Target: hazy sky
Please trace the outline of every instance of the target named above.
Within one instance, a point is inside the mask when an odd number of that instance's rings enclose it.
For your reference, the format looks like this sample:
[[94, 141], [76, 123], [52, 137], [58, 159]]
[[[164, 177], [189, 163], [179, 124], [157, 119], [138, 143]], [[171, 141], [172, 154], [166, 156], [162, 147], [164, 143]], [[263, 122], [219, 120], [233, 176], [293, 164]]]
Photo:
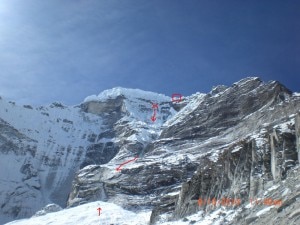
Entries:
[[294, 91], [300, 92], [300, 0], [254, 0], [250, 1], [230, 0], [115, 0], [0, 0], [0, 95], [20, 103], [43, 104], [59, 101], [69, 105], [79, 103], [87, 96], [117, 86], [147, 90], [166, 94], [179, 93], [189, 95], [198, 91], [207, 93], [213, 85], [222, 84], [229, 85], [245, 76], [260, 76], [264, 81], [278, 80]]

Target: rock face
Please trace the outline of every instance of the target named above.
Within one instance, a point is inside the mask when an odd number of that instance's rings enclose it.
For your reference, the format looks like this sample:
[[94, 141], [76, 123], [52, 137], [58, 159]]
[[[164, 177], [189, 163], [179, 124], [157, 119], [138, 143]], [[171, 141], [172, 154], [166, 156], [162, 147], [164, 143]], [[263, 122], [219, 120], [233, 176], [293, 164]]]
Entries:
[[74, 180], [73, 190], [72, 191], [69, 197], [69, 206], [72, 207], [89, 202], [100, 200], [104, 201], [108, 200], [105, 192], [103, 183], [99, 181], [101, 177], [101, 170], [100, 166], [96, 165], [92, 166], [91, 164], [91, 166], [87, 166], [83, 169], [81, 171], [80, 176], [76, 176]]
[[[296, 165], [297, 161], [295, 122], [295, 115], [300, 107], [299, 98], [293, 96], [289, 90], [277, 82], [264, 83], [257, 78], [247, 78], [236, 83], [231, 87], [216, 88], [209, 94], [199, 94], [190, 98], [189, 103], [182, 107], [178, 106], [178, 113], [163, 124], [160, 135], [143, 148], [144, 155], [131, 166], [125, 167], [120, 173], [112, 172], [112, 163], [101, 165], [98, 172], [88, 171], [79, 171], [76, 177], [94, 177], [97, 173], [101, 174], [96, 186], [100, 188], [103, 193], [101, 200], [117, 203], [127, 209], [135, 210], [153, 207], [151, 223], [158, 222], [162, 213], [169, 214], [171, 218], [182, 218], [200, 210], [196, 201], [200, 198], [239, 198], [245, 201], [258, 195], [260, 191], [265, 189], [269, 181], [279, 181], [285, 178], [288, 170]], [[73, 182], [73, 193], [81, 193], [74, 187], [83, 185]], [[84, 199], [93, 197], [94, 192], [89, 192]], [[69, 200], [69, 206], [73, 206], [72, 196]], [[85, 184], [91, 183], [86, 179]]]
[[180, 140], [173, 140], [172, 145], [177, 149], [185, 139], [190, 139], [195, 143], [187, 145], [192, 151], [185, 152], [198, 154], [197, 161], [199, 165], [196, 172], [191, 179], [183, 184], [174, 209], [167, 209], [161, 206], [154, 209], [151, 219], [151, 223], [156, 223], [162, 213], [167, 212], [171, 214], [170, 219], [174, 218], [178, 219], [196, 213], [200, 210], [211, 212], [213, 208], [209, 205], [198, 206], [198, 199], [240, 199], [244, 202], [256, 197], [269, 186], [270, 182], [279, 182], [287, 177], [287, 172], [299, 162], [299, 156], [297, 150], [299, 131], [299, 97], [294, 97], [291, 92], [277, 82], [271, 82], [263, 85], [258, 79], [245, 79], [235, 84], [230, 88], [223, 90], [222, 94], [208, 95], [201, 99], [199, 107], [195, 107], [190, 115], [180, 118], [180, 111], [175, 117], [179, 117], [162, 132], [161, 138], [176, 137]]
[[[265, 189], [265, 191], [260, 193], [257, 197], [259, 197], [263, 200], [269, 199], [273, 200], [281, 200], [280, 204], [276, 206], [272, 205], [271, 206], [265, 205], [261, 202], [253, 203], [250, 208], [249, 206], [245, 208], [245, 204], [238, 209], [239, 213], [229, 224], [242, 224], [240, 225], [256, 224], [260, 225], [267, 224], [273, 224], [277, 225], [286, 224], [295, 224], [295, 225], [300, 223], [300, 217], [299, 210], [300, 204], [297, 200], [300, 196], [300, 189], [299, 180], [300, 170], [298, 166], [293, 168], [287, 172], [286, 179], [276, 182], [271, 182], [269, 184]], [[276, 186], [269, 187], [275, 183], [276, 183]]]
[[[200, 161], [200, 165], [205, 165], [199, 167], [196, 173], [191, 180], [183, 185], [178, 199], [176, 203], [174, 214], [177, 218], [181, 218], [185, 216], [199, 211], [198, 203], [198, 199], [224, 199], [228, 198], [235, 199], [241, 199], [243, 203], [258, 196], [261, 192], [266, 190], [269, 182], [275, 182], [286, 178], [288, 170], [295, 166], [298, 160], [297, 156], [294, 126], [291, 124], [291, 130], [287, 130], [280, 132], [279, 126], [277, 133], [273, 131], [273, 127], [267, 127], [260, 131], [259, 135], [255, 136], [250, 136], [227, 147], [215, 162], [205, 158]], [[209, 206], [203, 206], [203, 210], [209, 210]], [[277, 138], [276, 141], [272, 140], [275, 134]], [[275, 168], [273, 172], [272, 168]]]
[[[68, 107], [58, 103], [36, 109], [28, 106], [21, 107], [0, 99], [0, 162], [11, 174], [0, 173], [0, 198], [2, 203], [0, 210], [1, 223], [14, 219], [31, 216], [43, 206], [52, 203], [65, 207], [72, 207], [95, 201], [106, 201], [136, 212], [143, 210], [152, 210], [151, 224], [159, 224], [164, 220], [180, 219], [201, 211], [203, 216], [215, 212], [215, 206], [208, 204], [199, 205], [199, 199], [241, 199], [241, 206], [231, 206], [237, 211], [244, 208], [246, 213], [241, 217], [231, 213], [231, 220], [220, 214], [223, 224], [256, 224], [262, 214], [258, 212], [258, 216], [245, 208], [250, 199], [260, 197], [266, 192], [271, 196], [279, 198], [278, 192], [268, 191], [274, 185], [280, 185], [279, 189], [285, 191], [288, 187], [284, 181], [297, 186], [297, 167], [300, 155], [300, 97], [277, 82], [264, 83], [258, 78], [246, 78], [229, 87], [217, 86], [208, 94], [197, 93], [188, 97], [184, 97], [182, 102], [176, 104], [168, 97], [154, 93], [131, 89], [116, 88], [102, 92], [97, 96], [91, 96], [78, 106]], [[297, 191], [287, 191], [284, 204], [273, 212], [280, 218], [288, 209], [288, 218], [297, 222], [299, 214], [296, 208]], [[153, 104], [158, 104], [156, 122], [149, 120], [153, 114]], [[265, 224], [272, 224], [266, 219]], [[12, 167], [11, 160], [15, 162]]]

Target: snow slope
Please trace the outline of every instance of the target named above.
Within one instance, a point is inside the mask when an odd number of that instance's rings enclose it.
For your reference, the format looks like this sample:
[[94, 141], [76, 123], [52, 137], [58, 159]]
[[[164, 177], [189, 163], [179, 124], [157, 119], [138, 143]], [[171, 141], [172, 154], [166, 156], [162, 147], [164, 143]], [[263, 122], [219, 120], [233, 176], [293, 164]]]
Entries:
[[[114, 204], [105, 202], [98, 201], [63, 210], [58, 212], [50, 213], [42, 216], [10, 222], [6, 225], [47, 225], [53, 224], [58, 225], [72, 225], [76, 224], [87, 225], [109, 225], [113, 224], [124, 225], [143, 225], [148, 224], [150, 216], [150, 211], [146, 212], [142, 212], [137, 214], [126, 210]], [[98, 208], [101, 208], [101, 212], [99, 217]]]
[[[5, 225], [35, 225], [39, 224], [48, 225], [52, 224], [59, 225], [71, 225], [75, 224], [88, 225], [109, 225], [113, 224], [118, 225], [145, 225], [149, 223], [150, 219], [151, 211], [146, 211], [138, 213], [131, 212], [111, 203], [98, 201], [67, 209], [62, 210], [58, 212], [49, 213], [45, 215], [11, 222]], [[219, 208], [209, 215], [204, 216], [202, 211], [200, 211], [196, 214], [187, 217], [181, 220], [169, 222], [165, 222], [170, 215], [164, 215], [158, 224], [165, 225], [188, 225], [192, 223], [196, 225], [220, 225], [225, 217], [228, 222], [239, 212], [232, 210], [227, 210], [224, 208]], [[99, 217], [98, 208], [101, 208], [101, 212]]]

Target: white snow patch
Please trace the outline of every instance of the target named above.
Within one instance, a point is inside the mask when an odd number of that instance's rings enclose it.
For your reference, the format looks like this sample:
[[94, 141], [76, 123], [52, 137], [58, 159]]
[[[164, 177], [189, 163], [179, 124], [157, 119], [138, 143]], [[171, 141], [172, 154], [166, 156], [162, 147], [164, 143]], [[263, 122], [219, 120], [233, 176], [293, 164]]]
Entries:
[[290, 125], [295, 124], [295, 118], [291, 118], [290, 120], [284, 123], [274, 126], [274, 129], [280, 129], [282, 133], [285, 132], [290, 132], [292, 128], [292, 126]]
[[289, 188], [286, 188], [282, 194], [282, 196], [286, 196], [287, 194], [291, 192]]
[[261, 149], [267, 142], [269, 140], [260, 136], [267, 130], [264, 129], [263, 128], [259, 134], [255, 134], [251, 135], [251, 138], [255, 139], [255, 141], [257, 148]]
[[255, 205], [251, 203], [251, 202], [245, 206], [245, 208], [249, 208], [248, 209], [253, 207]]
[[214, 162], [218, 162], [217, 161], [219, 157], [219, 151], [215, 151], [217, 152], [212, 153], [212, 154], [210, 157], [209, 155], [209, 159]]
[[243, 149], [241, 146], [238, 146], [234, 148], [231, 152], [232, 153], [237, 152]]
[[279, 185], [275, 185], [271, 187], [266, 191], [270, 191], [275, 190], [279, 187], [281, 186]]
[[167, 195], [171, 196], [175, 196], [179, 194], [181, 192], [179, 191], [175, 192], [169, 193]]
[[275, 207], [273, 206], [269, 206], [271, 207], [268, 207], [264, 209], [263, 209], [256, 213], [256, 217], [257, 215], [258, 217], [262, 215], [263, 214], [264, 214], [273, 208]]

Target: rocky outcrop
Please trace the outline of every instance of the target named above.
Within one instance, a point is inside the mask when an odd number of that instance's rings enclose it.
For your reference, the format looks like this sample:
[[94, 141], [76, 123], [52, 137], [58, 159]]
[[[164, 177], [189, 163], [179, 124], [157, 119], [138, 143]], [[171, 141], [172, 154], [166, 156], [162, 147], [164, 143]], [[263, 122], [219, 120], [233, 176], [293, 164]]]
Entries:
[[72, 191], [69, 196], [68, 205], [68, 207], [72, 207], [89, 202], [100, 200], [102, 201], [106, 201], [107, 199], [106, 192], [104, 187], [104, 183], [100, 181], [100, 178], [102, 174], [100, 166], [94, 165], [96, 166], [88, 166], [84, 168], [84, 169], [80, 171], [80, 174], [77, 174], [73, 182], [73, 186]]
[[92, 144], [86, 149], [86, 153], [85, 158], [82, 164], [81, 163], [81, 168], [84, 168], [85, 166], [97, 164], [99, 165], [107, 163], [113, 158], [115, 157], [115, 156], [119, 151], [120, 147], [114, 144], [116, 143], [113, 142], [107, 142], [103, 143]]
[[61, 210], [63, 209], [58, 205], [54, 204], [50, 204], [48, 205], [47, 205], [44, 207], [39, 211], [35, 213], [33, 217], [36, 217], [45, 215], [49, 213], [56, 212], [60, 211]]
[[[97, 200], [116, 202], [123, 207], [130, 210], [134, 210], [157, 206], [159, 205], [161, 201], [174, 207], [175, 200], [175, 196], [167, 196], [168, 191], [178, 191], [178, 186], [182, 181], [187, 179], [196, 169], [196, 165], [187, 161], [186, 162], [182, 161], [176, 166], [174, 166], [163, 171], [159, 162], [148, 165], [146, 161], [142, 159], [137, 159], [139, 165], [134, 168], [127, 169], [125, 166], [119, 173], [113, 168], [108, 169], [106, 166], [88, 166], [79, 171], [74, 180], [71, 193], [68, 202], [68, 206], [70, 207]], [[164, 194], [165, 196], [161, 198]]]
[[104, 101], [93, 101], [85, 102], [80, 105], [81, 108], [84, 112], [94, 114], [105, 118], [104, 120], [107, 125], [111, 126], [119, 120], [126, 111], [124, 107], [124, 96], [119, 96], [113, 99], [107, 99]]

